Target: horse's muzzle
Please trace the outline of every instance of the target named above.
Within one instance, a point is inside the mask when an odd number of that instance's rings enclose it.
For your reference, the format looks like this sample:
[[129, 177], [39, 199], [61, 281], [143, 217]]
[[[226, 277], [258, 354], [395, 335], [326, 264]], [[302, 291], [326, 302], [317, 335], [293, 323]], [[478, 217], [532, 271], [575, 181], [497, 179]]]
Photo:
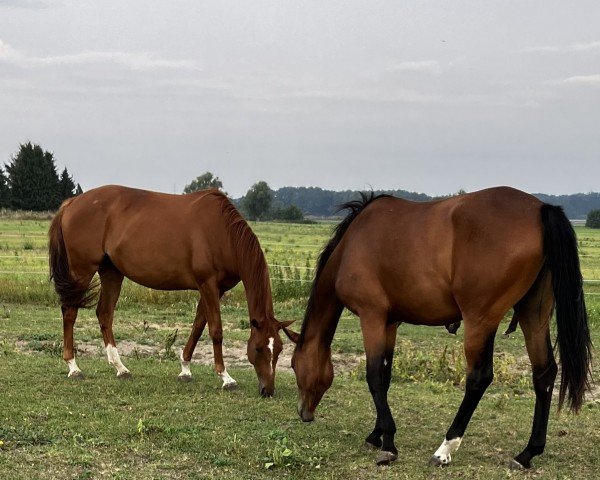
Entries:
[[268, 389], [264, 386], [262, 382], [259, 382], [259, 393], [262, 398], [272, 397], [274, 393], [274, 388], [270, 389]]
[[303, 422], [312, 422], [314, 419], [314, 413], [309, 411], [303, 407], [302, 402], [302, 400], [300, 399], [297, 406], [297, 411]]

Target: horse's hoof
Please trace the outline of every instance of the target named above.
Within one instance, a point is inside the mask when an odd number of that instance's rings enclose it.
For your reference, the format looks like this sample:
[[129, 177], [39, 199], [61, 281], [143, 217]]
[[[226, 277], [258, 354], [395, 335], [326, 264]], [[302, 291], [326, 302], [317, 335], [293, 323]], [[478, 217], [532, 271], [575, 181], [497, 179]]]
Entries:
[[449, 465], [450, 463], [449, 461], [445, 461], [443, 460], [439, 457], [434, 455], [435, 456], [432, 456], [429, 462], [429, 466], [436, 467], [445, 467]]
[[68, 378], [74, 380], [84, 380], [85, 378], [82, 372], [80, 371], [75, 371], [73, 372], [68, 374]]
[[382, 447], [379, 447], [367, 441], [365, 441], [363, 446], [365, 449], [371, 451], [378, 450]]
[[192, 376], [190, 375], [178, 375], [177, 379], [181, 382], [187, 383], [192, 381]]
[[515, 459], [511, 459], [510, 463], [509, 464], [509, 468], [512, 470], [524, 470], [528, 469]]
[[235, 390], [239, 387], [238, 386], [237, 382], [233, 381], [234, 382], [230, 382], [223, 384], [222, 389], [225, 390], [229, 391], [230, 390]]
[[397, 460], [397, 455], [391, 452], [385, 451], [381, 451], [376, 458], [376, 464], [379, 466], [389, 465], [391, 463]]
[[124, 372], [122, 372], [117, 374], [117, 378], [121, 379], [122, 380], [132, 380], [133, 377], [132, 374], [128, 371]]

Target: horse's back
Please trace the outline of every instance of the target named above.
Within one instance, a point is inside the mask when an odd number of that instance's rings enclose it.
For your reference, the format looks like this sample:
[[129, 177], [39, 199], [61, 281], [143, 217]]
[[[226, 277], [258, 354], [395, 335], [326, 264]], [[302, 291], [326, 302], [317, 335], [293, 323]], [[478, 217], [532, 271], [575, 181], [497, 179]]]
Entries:
[[523, 192], [506, 187], [499, 187], [432, 202], [414, 202], [389, 197], [378, 199], [366, 207], [350, 226], [333, 259], [338, 265], [337, 289], [345, 302], [354, 303], [356, 310], [378, 306], [410, 322], [441, 325], [460, 318], [469, 309], [484, 309], [497, 300], [498, 291], [508, 291], [507, 301], [511, 302], [513, 297], [533, 283], [543, 261], [542, 233], [539, 209], [542, 203], [534, 197]]
[[221, 212], [222, 194], [215, 190], [209, 190], [186, 195], [167, 194], [113, 185], [108, 185], [88, 191], [74, 199], [65, 210], [63, 216], [63, 229], [71, 256], [99, 265], [107, 255], [113, 264], [127, 277], [141, 284], [155, 288], [174, 289], [195, 288], [197, 278], [211, 267], [209, 257], [226, 244]]

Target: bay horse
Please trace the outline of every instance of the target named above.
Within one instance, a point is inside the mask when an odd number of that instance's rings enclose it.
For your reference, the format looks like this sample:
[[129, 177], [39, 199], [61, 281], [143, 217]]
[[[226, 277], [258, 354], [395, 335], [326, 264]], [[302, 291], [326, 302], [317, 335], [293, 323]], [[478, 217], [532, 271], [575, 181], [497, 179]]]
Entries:
[[380, 450], [376, 462], [384, 465], [397, 459], [398, 452], [394, 443], [396, 428], [387, 400], [397, 328], [400, 323], [434, 326], [449, 326], [462, 320], [464, 327], [464, 349], [467, 367], [464, 399], [441, 445], [433, 455], [431, 463], [438, 466], [449, 465], [453, 451], [457, 450], [473, 413], [493, 377], [493, 351], [495, 335], [501, 321], [510, 308], [515, 309], [511, 327], [521, 326], [532, 367], [536, 399], [531, 436], [525, 449], [510, 462], [513, 468], [529, 468], [533, 457], [543, 453], [554, 382], [557, 372], [548, 325], [556, 305], [557, 340], [562, 368], [559, 410], [566, 398], [571, 409], [576, 412], [580, 409], [591, 373], [591, 345], [575, 233], [561, 208], [543, 203], [529, 194], [507, 187], [498, 187], [431, 202], [417, 203], [386, 196], [363, 195], [362, 200], [347, 203], [341, 208], [350, 210], [320, 255], [300, 335], [295, 334], [296, 345], [292, 360], [299, 392], [298, 412], [303, 421], [313, 421], [315, 409], [333, 380], [331, 344], [343, 307], [359, 316], [364, 343], [367, 381], [377, 412], [375, 427], [366, 440], [366, 445]]
[[213, 346], [215, 369], [226, 389], [236, 387], [236, 381], [228, 374], [223, 361], [220, 297], [242, 280], [246, 292], [251, 330], [247, 346], [247, 355], [257, 374], [260, 394], [267, 397], [273, 395], [276, 362], [283, 346], [278, 331], [292, 322], [278, 322], [274, 315], [268, 268], [258, 240], [246, 222], [226, 196], [215, 188], [185, 195], [166, 194], [112, 185], [90, 190], [63, 203], [52, 222], [49, 231], [50, 275], [61, 301], [64, 336], [63, 357], [69, 367], [68, 377], [79, 378], [83, 375], [75, 360], [73, 348], [73, 329], [79, 308], [94, 305], [97, 296], [93, 278], [97, 272], [99, 277], [99, 297], [96, 310], [109, 363], [116, 368], [118, 377], [127, 379], [131, 375], [120, 359], [112, 329], [114, 312], [124, 277], [144, 286], [161, 290], [197, 290], [200, 295], [192, 331], [182, 354], [180, 380], [191, 380], [190, 360], [196, 345], [207, 322]]

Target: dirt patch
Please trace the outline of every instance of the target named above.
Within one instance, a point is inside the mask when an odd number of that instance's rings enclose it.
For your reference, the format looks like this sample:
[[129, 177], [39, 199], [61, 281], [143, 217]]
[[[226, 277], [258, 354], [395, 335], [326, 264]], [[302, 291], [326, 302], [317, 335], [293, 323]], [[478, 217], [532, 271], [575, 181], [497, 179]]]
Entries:
[[[122, 358], [133, 357], [157, 357], [164, 354], [164, 348], [160, 346], [143, 344], [133, 341], [124, 340], [118, 343], [118, 349]], [[223, 346], [224, 363], [228, 367], [252, 367], [247, 359], [246, 344], [242, 342], [232, 342]], [[339, 373], [353, 371], [358, 367], [363, 357], [362, 355], [333, 353], [332, 358], [335, 373]], [[207, 343], [199, 343], [196, 348], [192, 357], [192, 364], [213, 366], [213, 352], [212, 345]], [[103, 345], [98, 342], [76, 342], [76, 356], [101, 357], [105, 355]], [[294, 345], [285, 342], [276, 367], [280, 371], [291, 371], [291, 360], [293, 353]], [[16, 349], [23, 353], [30, 354], [40, 350], [31, 349], [30, 342], [19, 340], [15, 344]], [[179, 347], [172, 350], [179, 356], [182, 351]], [[56, 342], [44, 341], [39, 344], [53, 345]]]

